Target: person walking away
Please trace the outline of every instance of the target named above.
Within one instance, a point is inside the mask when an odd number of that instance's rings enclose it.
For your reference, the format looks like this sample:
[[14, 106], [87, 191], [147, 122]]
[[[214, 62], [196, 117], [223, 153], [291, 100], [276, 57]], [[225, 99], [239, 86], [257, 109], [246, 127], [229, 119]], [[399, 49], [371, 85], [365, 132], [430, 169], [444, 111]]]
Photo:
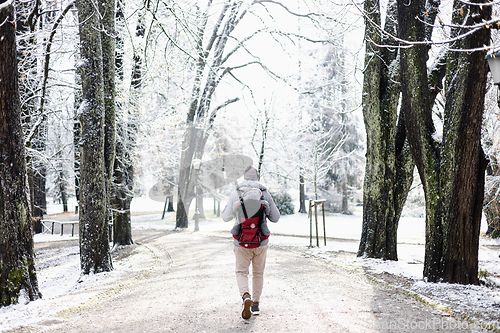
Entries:
[[[226, 206], [221, 215], [222, 219], [227, 222], [235, 218], [235, 222], [231, 232], [234, 238], [235, 269], [238, 288], [243, 301], [242, 318], [249, 319], [252, 314], [256, 315], [260, 313], [259, 305], [263, 287], [263, 277], [270, 233], [267, 223], [267, 219], [272, 222], [278, 222], [280, 215], [279, 211], [266, 187], [259, 182], [259, 172], [251, 166], [245, 170], [244, 179], [229, 196]], [[248, 277], [250, 264], [252, 264], [252, 298], [250, 294]]]

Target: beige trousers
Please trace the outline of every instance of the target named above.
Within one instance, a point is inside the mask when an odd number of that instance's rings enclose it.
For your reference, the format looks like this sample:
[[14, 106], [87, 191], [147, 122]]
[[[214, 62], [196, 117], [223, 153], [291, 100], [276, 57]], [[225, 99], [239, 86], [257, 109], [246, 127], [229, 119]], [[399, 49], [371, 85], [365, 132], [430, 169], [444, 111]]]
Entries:
[[255, 302], [259, 302], [263, 287], [263, 278], [266, 260], [268, 246], [267, 244], [259, 247], [250, 249], [239, 246], [234, 246], [235, 259], [236, 265], [236, 277], [239, 290], [241, 297], [246, 292], [250, 293], [248, 279], [250, 262], [252, 265], [252, 300]]

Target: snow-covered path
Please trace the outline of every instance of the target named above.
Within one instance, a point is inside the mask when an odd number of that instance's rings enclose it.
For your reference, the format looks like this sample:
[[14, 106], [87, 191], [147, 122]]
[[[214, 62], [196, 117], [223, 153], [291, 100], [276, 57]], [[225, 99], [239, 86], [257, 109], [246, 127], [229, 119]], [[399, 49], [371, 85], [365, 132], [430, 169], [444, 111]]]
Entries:
[[271, 246], [268, 253], [264, 291], [261, 301], [261, 314], [246, 321], [240, 318], [240, 300], [237, 290], [234, 272], [234, 260], [231, 240], [214, 232], [176, 232], [157, 231], [150, 236], [137, 239], [140, 245], [132, 248], [131, 254], [115, 261], [114, 279], [103, 279], [84, 292], [87, 298], [26, 330], [36, 332], [314, 332], [476, 332], [469, 325], [451, 317], [447, 317], [410, 297], [400, 290], [373, 281], [360, 270], [340, 266], [307, 256], [296, 247]]

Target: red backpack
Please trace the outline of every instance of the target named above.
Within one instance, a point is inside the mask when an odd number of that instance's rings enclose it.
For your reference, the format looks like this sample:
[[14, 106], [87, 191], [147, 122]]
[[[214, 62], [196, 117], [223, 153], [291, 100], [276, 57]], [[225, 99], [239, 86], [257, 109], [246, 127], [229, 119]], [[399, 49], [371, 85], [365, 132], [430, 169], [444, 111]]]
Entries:
[[240, 197], [240, 204], [238, 210], [238, 217], [240, 220], [240, 226], [239, 235], [232, 235], [238, 241], [240, 246], [247, 248], [254, 248], [259, 247], [261, 242], [269, 237], [269, 235], [263, 235], [261, 229], [261, 225], [265, 218], [265, 214], [264, 205], [260, 202], [263, 198], [262, 193], [258, 188], [251, 188], [243, 193]]

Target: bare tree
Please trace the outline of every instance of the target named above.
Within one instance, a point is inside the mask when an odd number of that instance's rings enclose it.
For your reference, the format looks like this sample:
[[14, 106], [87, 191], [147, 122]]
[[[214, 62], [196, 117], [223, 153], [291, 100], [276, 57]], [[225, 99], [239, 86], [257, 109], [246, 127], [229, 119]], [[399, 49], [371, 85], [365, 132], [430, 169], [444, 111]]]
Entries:
[[[137, 125], [138, 99], [141, 92], [142, 80], [142, 51], [139, 47], [134, 47], [133, 52], [133, 68], [131, 78], [131, 100], [129, 104], [121, 104], [118, 111], [117, 139], [116, 148], [116, 158], [114, 162], [113, 196], [112, 195], [113, 215], [113, 241], [115, 245], [126, 245], [133, 244], [131, 224], [131, 213], [130, 208], [134, 193], [134, 167], [136, 148]], [[115, 53], [120, 56], [116, 58], [117, 70], [119, 71], [118, 75], [121, 84], [124, 77], [123, 67], [124, 45], [123, 35], [118, 34], [118, 46]], [[144, 19], [145, 7], [140, 12], [136, 27], [136, 37], [143, 38], [145, 31], [145, 24]], [[123, 32], [125, 23], [124, 0], [118, 1], [117, 18], [117, 24], [120, 24]]]
[[271, 111], [272, 106], [268, 105], [264, 102], [263, 108], [258, 110], [258, 114], [254, 119], [254, 129], [251, 144], [254, 152], [257, 157], [258, 161], [258, 165], [257, 169], [260, 175], [262, 172], [262, 167], [264, 162], [264, 158], [266, 149], [266, 140], [271, 124], [272, 120]]
[[[19, 78], [19, 88], [22, 114], [23, 130], [27, 137], [32, 128], [33, 124], [37, 124], [40, 116], [36, 101], [36, 92], [38, 88], [37, 61], [37, 54], [36, 49], [38, 46], [35, 35], [38, 24], [39, 15], [38, 13], [39, 1], [27, 2], [16, 1], [16, 8], [17, 13], [16, 18], [18, 62]], [[42, 226], [40, 220], [46, 212], [46, 170], [44, 161], [28, 150], [27, 159], [28, 177], [31, 199], [31, 208], [35, 225], [35, 233], [42, 233]], [[26, 142], [27, 147], [39, 152], [43, 153], [46, 143], [46, 127], [44, 123], [41, 123], [38, 128], [34, 137]]]
[[217, 87], [223, 78], [231, 73], [236, 68], [225, 65], [228, 59], [243, 44], [239, 44], [235, 49], [228, 51], [226, 47], [233, 31], [247, 12], [247, 6], [241, 1], [226, 1], [223, 5], [215, 22], [211, 26], [207, 24], [210, 17], [209, 13], [212, 9], [212, 1], [208, 1], [205, 12], [198, 11], [198, 24], [196, 34], [196, 58], [195, 77], [193, 85], [190, 105], [186, 121], [186, 130], [182, 147], [178, 185], [178, 200], [176, 214], [176, 228], [184, 228], [188, 226], [187, 212], [194, 195], [195, 184], [192, 178], [192, 159], [201, 159], [208, 136], [207, 130], [211, 127], [219, 109], [239, 99], [237, 98], [228, 100], [219, 107], [211, 108], [212, 99]]

